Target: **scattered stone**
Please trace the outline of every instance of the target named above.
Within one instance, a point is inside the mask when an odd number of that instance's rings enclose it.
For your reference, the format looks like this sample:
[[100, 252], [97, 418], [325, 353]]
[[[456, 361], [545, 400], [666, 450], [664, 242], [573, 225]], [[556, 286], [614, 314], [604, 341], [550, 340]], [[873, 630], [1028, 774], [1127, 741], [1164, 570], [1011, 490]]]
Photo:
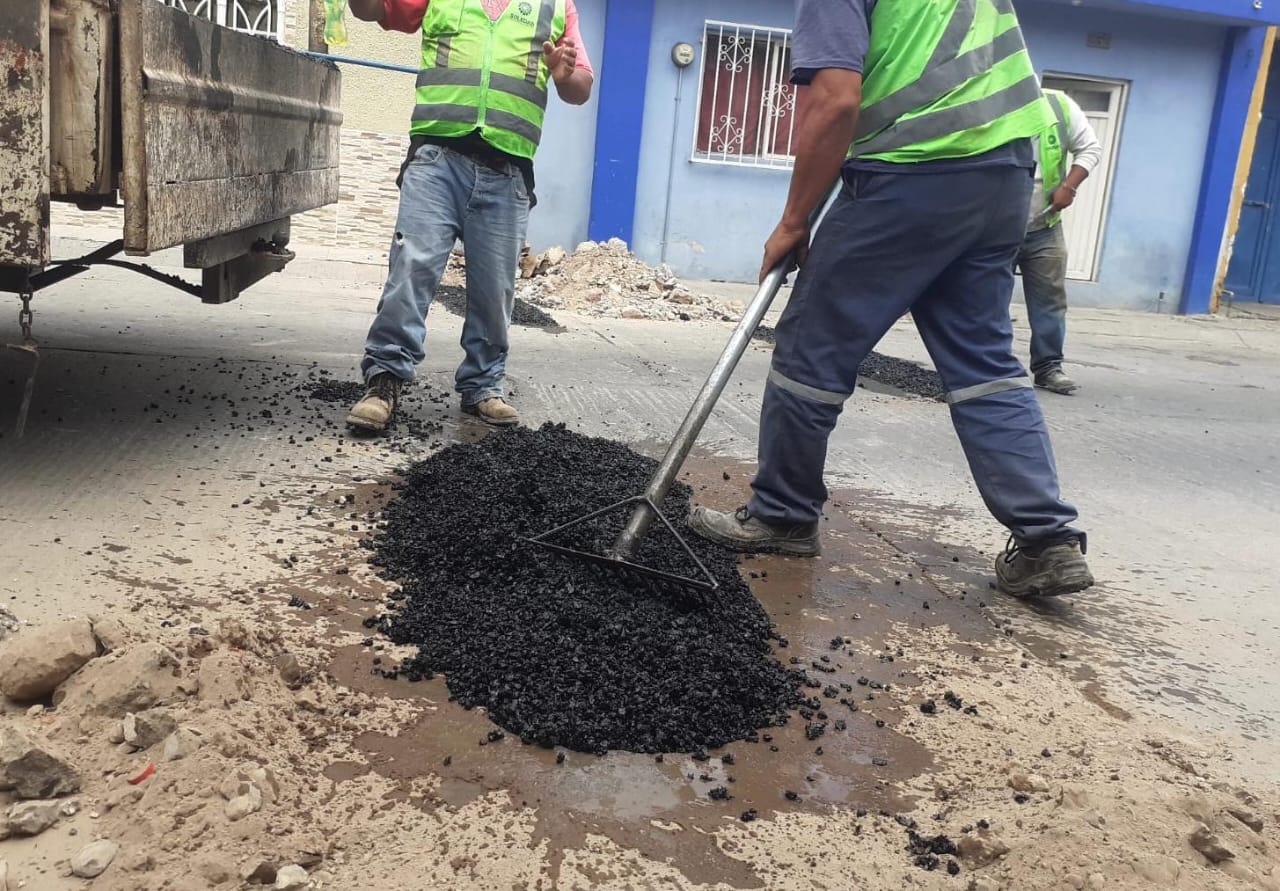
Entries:
[[131, 634], [122, 622], [117, 619], [109, 617], [90, 618], [92, 632], [103, 654], [110, 654], [124, 648], [131, 639]]
[[996, 835], [988, 831], [980, 831], [975, 835], [965, 835], [959, 842], [957, 846], [959, 856], [966, 865], [972, 868], [980, 868], [988, 865], [1010, 852], [1010, 847]]
[[201, 660], [199, 674], [200, 689], [198, 694], [200, 701], [224, 708], [251, 698], [252, 688], [249, 670], [242, 654], [228, 650], [219, 650]]
[[1190, 845], [1211, 863], [1217, 864], [1234, 859], [1235, 854], [1223, 844], [1221, 840], [1206, 825], [1202, 824], [1189, 837]]
[[138, 750], [144, 750], [162, 742], [177, 730], [177, 721], [168, 710], [156, 708], [144, 712], [127, 714], [122, 722], [123, 740]]
[[236, 822], [260, 811], [263, 805], [263, 794], [256, 785], [247, 784], [244, 792], [231, 798], [226, 804], [224, 810], [227, 819], [231, 822]]
[[71, 868], [73, 875], [82, 878], [90, 879], [98, 877], [109, 867], [119, 850], [119, 846], [114, 842], [107, 840], [98, 840], [84, 847], [71, 857]]
[[10, 727], [0, 727], [0, 791], [12, 791], [20, 799], [40, 799], [60, 797], [80, 791], [80, 778], [68, 762], [48, 748]]
[[55, 705], [73, 713], [105, 715], [122, 718], [130, 712], [137, 713], [156, 706], [176, 701], [180, 696], [180, 670], [178, 660], [170, 650], [156, 643], [147, 643], [120, 652], [114, 657], [93, 660], [59, 688], [54, 697]]
[[1265, 824], [1263, 818], [1251, 811], [1243, 808], [1235, 807], [1229, 807], [1226, 812], [1237, 820], [1257, 833], [1262, 833]]
[[45, 713], [46, 709], [44, 705], [37, 703], [29, 708], [26, 713], [28, 717], [37, 718], [41, 716]]
[[1062, 787], [1057, 802], [1058, 806], [1072, 810], [1084, 810], [1093, 808], [1093, 800], [1087, 789], [1083, 786], [1067, 784]]
[[274, 802], [279, 796], [279, 787], [273, 772], [268, 768], [250, 762], [239, 766], [228, 774], [219, 787], [220, 794], [228, 800], [247, 793], [247, 786], [253, 786], [257, 788], [267, 803]]
[[88, 620], [75, 620], [9, 637], [0, 648], [0, 693], [14, 700], [27, 702], [47, 697], [73, 674], [98, 654], [98, 644]]
[[1008, 784], [1010, 788], [1017, 792], [1030, 793], [1038, 793], [1047, 792], [1050, 788], [1048, 782], [1042, 777], [1036, 774], [1031, 774], [1020, 772], [1015, 772], [1009, 777]]
[[274, 885], [275, 891], [298, 891], [307, 887], [309, 880], [308, 874], [304, 868], [298, 865], [289, 865], [280, 869], [277, 873]]
[[169, 762], [180, 760], [193, 754], [199, 749], [201, 742], [200, 736], [192, 730], [185, 728], [178, 728], [164, 740], [162, 754], [162, 761]]
[[291, 688], [296, 688], [302, 685], [306, 680], [307, 674], [295, 656], [289, 653], [284, 653], [277, 657], [275, 663], [277, 670], [285, 684]]
[[9, 829], [14, 836], [36, 836], [56, 824], [60, 815], [57, 803], [45, 801], [27, 801], [14, 804], [9, 810], [7, 817]]
[[242, 876], [246, 884], [267, 885], [273, 884], [277, 878], [278, 868], [273, 861], [266, 860], [255, 860], [250, 862], [242, 872]]
[[1175, 858], [1165, 855], [1147, 855], [1136, 862], [1134, 866], [1135, 871], [1139, 876], [1156, 885], [1163, 888], [1173, 887], [1180, 875], [1181, 865]]

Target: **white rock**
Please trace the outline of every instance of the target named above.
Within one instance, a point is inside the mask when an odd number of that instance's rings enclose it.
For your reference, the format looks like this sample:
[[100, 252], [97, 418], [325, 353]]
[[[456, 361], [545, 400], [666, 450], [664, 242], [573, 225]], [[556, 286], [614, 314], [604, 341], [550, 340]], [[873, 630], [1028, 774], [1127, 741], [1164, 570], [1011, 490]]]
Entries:
[[561, 247], [550, 247], [544, 254], [544, 262], [549, 268], [553, 268], [561, 264], [566, 259], [566, 251]]
[[20, 701], [30, 701], [46, 697], [78, 670], [97, 655], [98, 645], [88, 620], [75, 620], [9, 637], [0, 648], [0, 692], [12, 699]]
[[1015, 791], [1027, 793], [1041, 793], [1049, 790], [1049, 784], [1044, 778], [1036, 774], [1016, 772], [1009, 777], [1008, 786]]
[[578, 254], [589, 253], [598, 250], [599, 246], [597, 243], [590, 241], [580, 243], [576, 248], [574, 252]]
[[277, 891], [298, 891], [307, 887], [309, 879], [306, 870], [297, 865], [288, 865], [278, 871], [274, 886]]
[[36, 704], [27, 709], [27, 716], [34, 718], [42, 716], [46, 710], [44, 705], [40, 704]]
[[35, 836], [53, 826], [59, 820], [59, 811], [57, 802], [35, 801], [15, 803], [9, 810], [7, 817], [8, 825], [12, 834], [20, 836]]
[[171, 762], [187, 757], [197, 751], [201, 743], [200, 737], [191, 730], [184, 728], [179, 728], [164, 740], [162, 758], [163, 762]]
[[258, 787], [247, 783], [247, 791], [230, 799], [225, 806], [225, 815], [229, 821], [236, 822], [261, 810], [263, 803], [263, 796]]
[[118, 852], [119, 848], [117, 844], [108, 840], [98, 840], [84, 847], [71, 858], [71, 868], [73, 875], [82, 878], [95, 878], [102, 874], [109, 866]]
[[273, 772], [253, 762], [246, 762], [229, 773], [218, 789], [224, 798], [230, 799], [247, 793], [249, 785], [256, 786], [266, 802], [274, 802], [279, 795], [279, 786]]

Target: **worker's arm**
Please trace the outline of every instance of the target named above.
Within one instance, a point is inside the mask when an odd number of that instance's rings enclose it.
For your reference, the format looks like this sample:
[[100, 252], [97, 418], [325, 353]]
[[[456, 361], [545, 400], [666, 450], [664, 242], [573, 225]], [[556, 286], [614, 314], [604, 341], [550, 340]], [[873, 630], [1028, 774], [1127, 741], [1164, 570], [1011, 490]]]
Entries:
[[798, 260], [802, 262], [809, 243], [809, 216], [827, 196], [842, 167], [852, 143], [861, 103], [862, 75], [856, 71], [828, 67], [816, 72], [808, 86], [799, 89], [795, 137], [795, 162], [786, 206], [781, 220], [767, 241], [760, 276], [761, 280], [794, 250], [798, 251]]
[[1085, 113], [1071, 98], [1067, 96], [1066, 103], [1069, 114], [1068, 125], [1068, 149], [1072, 157], [1072, 166], [1062, 184], [1051, 197], [1052, 207], [1059, 211], [1072, 206], [1080, 187], [1101, 161], [1103, 152], [1101, 144]]
[[578, 65], [578, 49], [576, 40], [567, 36], [557, 45], [546, 41], [543, 48], [546, 62], [560, 98], [568, 104], [579, 105], [585, 104], [590, 98], [593, 84], [593, 75], [589, 68], [583, 68]]
[[348, 0], [348, 7], [355, 17], [365, 21], [382, 22], [384, 11], [384, 0]]

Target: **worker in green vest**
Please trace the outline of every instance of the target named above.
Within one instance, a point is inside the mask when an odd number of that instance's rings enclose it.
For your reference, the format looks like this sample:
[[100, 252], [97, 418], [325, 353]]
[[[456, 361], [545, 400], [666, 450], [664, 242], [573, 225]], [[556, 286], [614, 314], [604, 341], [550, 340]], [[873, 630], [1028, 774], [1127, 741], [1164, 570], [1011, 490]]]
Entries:
[[579, 106], [589, 100], [594, 83], [573, 0], [348, 0], [355, 17], [378, 22], [385, 29], [422, 34], [422, 53], [408, 155], [398, 181], [401, 191], [396, 230], [390, 250], [388, 277], [366, 343], [361, 369], [368, 389], [346, 419], [351, 428], [378, 433], [386, 429], [394, 414], [402, 387], [425, 357], [426, 315], [456, 242], [461, 239], [466, 249], [467, 310], [461, 339], [465, 357], [454, 378], [463, 411], [497, 427], [518, 424], [518, 412], [507, 400], [504, 384], [516, 274], [534, 196], [533, 161], [540, 139], [551, 83], [562, 100]]
[[1021, 275], [1031, 334], [1031, 372], [1037, 387], [1066, 396], [1078, 389], [1077, 383], [1063, 372], [1067, 307], [1066, 279], [1068, 254], [1062, 223], [1062, 212], [1073, 205], [1079, 188], [1102, 160], [1102, 146], [1083, 109], [1064, 92], [1044, 90], [1055, 118], [1035, 143], [1038, 161], [1027, 233], [1016, 262]]
[[[749, 503], [733, 512], [697, 507], [688, 520], [694, 532], [738, 550], [815, 556], [820, 552], [819, 523], [828, 494], [823, 478], [828, 438], [855, 387], [860, 364], [894, 323], [910, 312], [947, 390], [951, 416], [981, 496], [1011, 537], [996, 562], [997, 585], [1010, 596], [1050, 596], [1074, 593], [1093, 585], [1075, 510], [1062, 499], [1049, 435], [1027, 372], [1014, 356], [1010, 312], [1015, 258], [1023, 239], [1035, 165], [1031, 142], [1053, 120], [1026, 50], [1011, 0], [797, 0], [791, 64], [793, 81], [802, 85], [796, 129], [795, 165], [783, 217], [766, 243], [761, 275], [799, 251], [802, 269], [780, 322], [761, 415], [757, 470]], [[810, 245], [809, 218], [839, 176], [842, 188]]]

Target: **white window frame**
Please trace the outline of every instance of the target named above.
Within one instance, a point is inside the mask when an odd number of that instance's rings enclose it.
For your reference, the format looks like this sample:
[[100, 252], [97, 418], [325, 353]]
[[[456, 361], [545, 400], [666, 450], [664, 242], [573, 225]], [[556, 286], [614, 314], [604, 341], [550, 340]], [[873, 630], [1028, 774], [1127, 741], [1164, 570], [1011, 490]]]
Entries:
[[[1110, 134], [1104, 148], [1103, 166], [1106, 174], [1104, 181], [1091, 176], [1081, 188], [1090, 190], [1101, 189], [1101, 200], [1098, 210], [1097, 230], [1086, 262], [1069, 260], [1067, 279], [1077, 281], [1097, 282], [1099, 275], [1103, 250], [1105, 243], [1119, 151], [1122, 140], [1130, 88], [1130, 81], [1046, 70], [1041, 80], [1051, 88], [1065, 87], [1068, 92], [1074, 83], [1084, 89], [1109, 91], [1112, 96], [1111, 106], [1105, 116], [1110, 123]], [[1068, 234], [1075, 230], [1069, 227], [1081, 225], [1069, 209], [1064, 216], [1064, 231]], [[1094, 111], [1085, 114], [1100, 114]]]
[[[761, 152], [733, 154], [729, 152], [730, 141], [722, 140], [724, 150], [700, 152], [698, 145], [702, 117], [707, 64], [711, 35], [723, 36], [731, 31], [737, 39], [745, 37], [753, 43], [763, 38], [769, 40], [770, 50], [765, 63], [773, 70], [766, 72], [766, 82], [759, 104], [760, 132], [757, 137], [757, 148], [772, 145], [771, 134], [767, 135], [765, 106], [770, 102], [771, 87], [789, 83], [790, 71], [784, 70], [783, 61], [791, 45], [792, 30], [788, 29], [715, 20], [706, 20], [703, 27], [698, 86], [690, 160], [694, 163], [789, 171], [794, 167], [794, 155]], [[791, 96], [791, 110], [787, 146], [794, 148], [795, 107], [796, 93], [793, 88]], [[712, 106], [716, 105], [720, 78], [716, 80], [711, 98]], [[737, 76], [735, 71], [730, 78], [730, 105]], [[738, 140], [740, 148], [744, 148], [745, 123], [742, 136]], [[754, 62], [754, 56], [747, 64], [749, 73]], [[708, 149], [717, 141], [712, 135]], [[725, 124], [732, 125], [732, 119]]]
[[166, 5], [181, 9], [195, 16], [206, 19], [231, 30], [267, 37], [284, 44], [286, 15], [285, 0], [259, 0], [261, 8], [254, 10], [247, 8], [244, 0], [159, 0]]

